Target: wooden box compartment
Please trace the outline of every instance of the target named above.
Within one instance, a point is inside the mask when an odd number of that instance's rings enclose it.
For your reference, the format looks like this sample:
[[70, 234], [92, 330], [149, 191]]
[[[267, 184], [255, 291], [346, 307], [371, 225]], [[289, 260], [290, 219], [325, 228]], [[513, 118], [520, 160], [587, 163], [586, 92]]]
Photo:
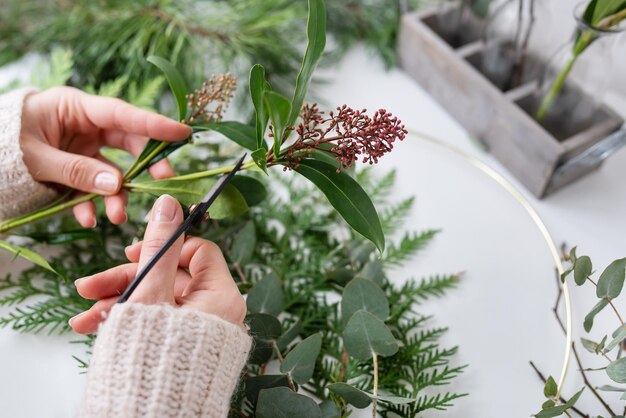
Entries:
[[[544, 197], [599, 167], [606, 158], [626, 143], [626, 133], [621, 128], [625, 120], [603, 103], [595, 111], [590, 123], [578, 124], [567, 115], [562, 125], [567, 129], [544, 128], [531, 115], [532, 101], [538, 88], [538, 79], [545, 64], [539, 58], [531, 54], [527, 56], [523, 81], [516, 87], [507, 90], [499, 80], [490, 79], [481, 72], [482, 56], [489, 51], [480, 37], [485, 23], [472, 15], [455, 33], [446, 33], [439, 23], [459, 14], [452, 8], [438, 8], [406, 14], [402, 19], [398, 43], [399, 65], [438, 101], [474, 136], [481, 140], [492, 154], [537, 197]], [[570, 76], [565, 87], [579, 95], [581, 100], [591, 100]]]

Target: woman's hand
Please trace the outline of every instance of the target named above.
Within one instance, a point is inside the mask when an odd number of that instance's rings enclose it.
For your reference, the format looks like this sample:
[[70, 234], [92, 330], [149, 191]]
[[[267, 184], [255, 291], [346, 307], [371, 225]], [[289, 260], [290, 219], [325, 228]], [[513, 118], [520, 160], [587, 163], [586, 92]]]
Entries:
[[[230, 322], [242, 325], [246, 314], [246, 304], [238, 288], [231, 275], [226, 262], [218, 246], [209, 241], [193, 237], [185, 239], [181, 237], [164, 255], [139, 285], [130, 298], [130, 302], [149, 304], [166, 303], [216, 315]], [[104, 318], [104, 313], [108, 312], [141, 268], [159, 249], [183, 221], [182, 209], [177, 201], [169, 196], [163, 195], [155, 202], [143, 241], [128, 247], [125, 253], [131, 262], [76, 281], [77, 292], [87, 299], [99, 299], [92, 308], [70, 319], [70, 326], [78, 333], [84, 334], [96, 332], [99, 324]]]
[[[115, 224], [123, 223], [127, 219], [125, 208], [126, 193], [120, 193], [123, 179], [119, 169], [100, 155], [100, 148], [105, 146], [127, 150], [136, 156], [140, 154], [149, 138], [170, 141], [183, 140], [192, 133], [189, 127], [158, 114], [137, 108], [119, 99], [90, 95], [71, 87], [58, 87], [27, 96], [24, 100], [20, 141], [24, 162], [35, 180], [60, 184], [85, 192], [107, 195], [104, 199], [108, 218]], [[84, 202], [72, 208], [76, 218], [83, 227], [93, 227], [96, 223], [94, 202]], [[167, 161], [162, 161], [150, 168], [150, 173], [156, 178], [173, 176], [174, 172]]]

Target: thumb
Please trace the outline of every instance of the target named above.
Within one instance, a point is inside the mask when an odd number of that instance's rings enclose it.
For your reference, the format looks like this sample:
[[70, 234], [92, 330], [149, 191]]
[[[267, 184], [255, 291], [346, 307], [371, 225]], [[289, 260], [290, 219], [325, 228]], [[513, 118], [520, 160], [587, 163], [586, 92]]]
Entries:
[[[134, 292], [129, 301], [144, 303], [174, 303], [174, 287], [184, 236], [180, 236], [150, 271]], [[138, 271], [145, 266], [152, 256], [157, 253], [164, 244], [183, 222], [183, 214], [179, 202], [169, 195], [162, 195], [154, 204], [146, 230], [143, 241], [139, 260]]]
[[41, 164], [38, 164], [38, 176], [37, 180], [61, 184], [84, 192], [111, 195], [118, 193], [121, 187], [122, 181], [122, 176], [118, 169], [110, 165], [96, 159], [77, 154], [62, 151], [48, 145], [41, 155], [42, 159]]

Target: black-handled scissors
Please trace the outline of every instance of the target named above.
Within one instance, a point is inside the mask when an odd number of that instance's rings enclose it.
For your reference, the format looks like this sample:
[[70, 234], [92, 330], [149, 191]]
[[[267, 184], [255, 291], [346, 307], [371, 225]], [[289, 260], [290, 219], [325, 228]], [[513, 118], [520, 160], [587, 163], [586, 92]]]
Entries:
[[240, 169], [247, 154], [244, 154], [236, 163], [231, 171], [223, 175], [206, 195], [201, 202], [190, 209], [189, 215], [183, 223], [157, 252], [150, 259], [124, 291], [116, 303], [122, 303], [126, 302], [140, 283], [159, 260], [181, 235], [188, 232], [195, 226], [199, 225], [204, 218], [207, 211], [211, 205], [234, 176], [236, 172]]

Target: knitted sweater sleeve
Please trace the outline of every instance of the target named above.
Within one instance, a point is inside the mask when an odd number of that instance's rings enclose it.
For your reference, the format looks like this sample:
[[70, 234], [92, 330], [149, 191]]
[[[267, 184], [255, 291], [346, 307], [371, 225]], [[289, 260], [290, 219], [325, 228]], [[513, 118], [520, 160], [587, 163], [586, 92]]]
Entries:
[[0, 221], [28, 212], [44, 205], [55, 197], [56, 193], [51, 189], [33, 179], [23, 161], [23, 155], [19, 143], [21, 124], [22, 107], [24, 98], [35, 90], [28, 88], [23, 88], [0, 96]]
[[238, 326], [225, 321], [215, 316], [183, 308], [164, 305], [145, 305], [126, 303], [114, 306], [99, 332], [89, 370], [87, 387], [79, 415], [80, 418], [102, 418], [109, 417], [132, 418], [146, 417], [151, 418], [223, 418], [228, 415], [231, 397], [236, 386], [250, 350], [251, 338]]

